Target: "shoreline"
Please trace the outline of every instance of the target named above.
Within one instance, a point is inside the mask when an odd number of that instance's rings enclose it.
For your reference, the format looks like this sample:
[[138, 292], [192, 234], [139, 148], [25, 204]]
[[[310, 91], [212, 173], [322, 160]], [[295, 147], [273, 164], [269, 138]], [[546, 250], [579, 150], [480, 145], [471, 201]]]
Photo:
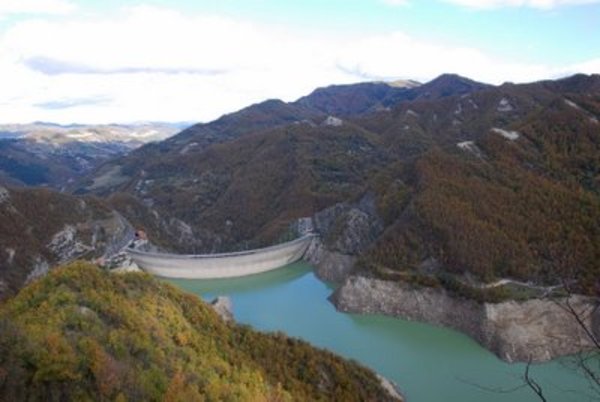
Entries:
[[[330, 302], [341, 312], [364, 314], [380, 314], [412, 321], [417, 321], [453, 329], [465, 334], [506, 362], [545, 362], [564, 356], [573, 355], [593, 347], [593, 343], [571, 314], [558, 304], [564, 300], [534, 299], [522, 302], [510, 301], [498, 303], [479, 303], [472, 300], [458, 298], [441, 289], [417, 288], [407, 284], [368, 278], [360, 276], [349, 276], [329, 297]], [[570, 298], [569, 302], [582, 316], [593, 309], [595, 300], [591, 298], [577, 295]], [[596, 309], [593, 315], [585, 316], [584, 322], [597, 336], [600, 311]]]

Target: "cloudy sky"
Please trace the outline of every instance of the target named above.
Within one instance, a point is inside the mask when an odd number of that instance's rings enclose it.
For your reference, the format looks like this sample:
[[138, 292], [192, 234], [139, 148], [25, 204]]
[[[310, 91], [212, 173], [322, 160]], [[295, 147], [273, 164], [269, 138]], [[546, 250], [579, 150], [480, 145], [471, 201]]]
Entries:
[[0, 123], [12, 123], [38, 121], [95, 123], [149, 121], [206, 121], [269, 97], [292, 101], [319, 86], [363, 81], [405, 79], [429, 80], [444, 72], [456, 73], [489, 83], [521, 82], [565, 76], [576, 72], [600, 73], [600, 0], [185, 0], [0, 0]]

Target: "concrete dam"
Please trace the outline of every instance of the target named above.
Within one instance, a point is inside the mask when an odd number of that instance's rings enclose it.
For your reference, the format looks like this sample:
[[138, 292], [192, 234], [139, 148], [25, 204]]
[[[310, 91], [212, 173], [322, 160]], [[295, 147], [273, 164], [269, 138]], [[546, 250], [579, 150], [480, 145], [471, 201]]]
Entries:
[[169, 278], [200, 279], [231, 278], [261, 273], [281, 267], [297, 261], [301, 259], [315, 236], [315, 234], [307, 234], [297, 239], [284, 243], [264, 248], [237, 252], [212, 254], [190, 255], [145, 252], [128, 248], [127, 252], [138, 266], [143, 270], [158, 276]]

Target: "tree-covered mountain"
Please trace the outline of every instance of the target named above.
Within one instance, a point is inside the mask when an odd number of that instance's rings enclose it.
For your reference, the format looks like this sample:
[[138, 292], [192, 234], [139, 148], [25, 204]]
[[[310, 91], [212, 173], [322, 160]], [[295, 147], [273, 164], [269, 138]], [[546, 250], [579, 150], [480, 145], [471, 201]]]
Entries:
[[360, 365], [281, 334], [265, 334], [237, 324], [227, 323], [198, 298], [142, 273], [111, 274], [87, 263], [77, 263], [53, 271], [48, 276], [27, 286], [16, 296], [0, 307], [0, 399], [7, 401], [35, 400], [54, 401], [77, 400], [104, 401], [108, 400], [127, 401], [395, 401], [400, 400], [389, 394], [374, 373]]
[[[366, 250], [361, 250], [360, 269], [371, 274], [438, 282], [440, 273], [470, 274], [482, 282], [505, 276], [550, 283], [567, 276], [581, 279], [589, 291], [596, 286], [600, 245], [599, 235], [600, 113], [599, 76], [579, 75], [555, 81], [489, 86], [448, 74], [426, 84], [410, 88], [381, 89], [382, 83], [320, 89], [294, 103], [266, 101], [207, 124], [196, 125], [166, 141], [142, 147], [127, 156], [107, 163], [78, 187], [78, 191], [111, 196], [115, 206], [137, 226], [146, 227], [153, 238], [169, 249], [190, 252], [224, 250], [268, 244], [282, 237], [295, 219], [312, 215], [338, 203], [356, 201], [366, 194], [374, 194], [378, 217], [385, 221], [382, 229]], [[322, 233], [325, 242], [341, 233]], [[397, 101], [383, 105], [395, 96]]]
[[[352, 275], [375, 278], [446, 290], [477, 301], [532, 298], [550, 294], [564, 285], [571, 292], [598, 295], [600, 285], [600, 75], [579, 75], [559, 80], [517, 85], [486, 86], [451, 75], [417, 87], [400, 89], [401, 100], [383, 107], [371, 87], [356, 86], [358, 101], [352, 104], [351, 88], [341, 88], [353, 106], [334, 116], [321, 104], [322, 92], [312, 105], [271, 100], [225, 116], [213, 122], [192, 127], [165, 141], [145, 145], [125, 156], [108, 161], [73, 187], [78, 196], [37, 189], [0, 188], [0, 297], [6, 297], [53, 266], [78, 258], [94, 259], [115, 252], [131, 238], [134, 227], [146, 230], [152, 242], [165, 249], [184, 253], [242, 249], [270, 244], [290, 237], [298, 218], [310, 216], [321, 240], [308, 254], [312, 262], [323, 258], [334, 282]], [[171, 393], [192, 399], [198, 394], [314, 399], [316, 390], [334, 398], [357, 394], [359, 399], [378, 399], [380, 394], [370, 374], [333, 358], [307, 351], [308, 346], [277, 336], [263, 337], [238, 326], [226, 333], [210, 320], [203, 323], [228, 340], [224, 344], [205, 341], [196, 320], [196, 302], [143, 276], [108, 276], [87, 266], [76, 266], [32, 284], [0, 309], [0, 330], [10, 336], [0, 338], [0, 392], [13, 397], [49, 392], [57, 398], [83, 398], [90, 393], [113, 399], [157, 399]], [[212, 345], [206, 362], [172, 334], [184, 327], [193, 342]], [[183, 375], [183, 360], [212, 379], [216, 368], [224, 385], [211, 389], [201, 377]], [[165, 328], [150, 319], [166, 314], [160, 306], [178, 314]], [[335, 378], [322, 383], [306, 382], [306, 368], [314, 365], [310, 378]], [[117, 327], [130, 324], [140, 329], [125, 337]], [[171, 352], [183, 345], [184, 357]], [[137, 310], [142, 323], [131, 318]], [[136, 302], [147, 301], [148, 309]]]

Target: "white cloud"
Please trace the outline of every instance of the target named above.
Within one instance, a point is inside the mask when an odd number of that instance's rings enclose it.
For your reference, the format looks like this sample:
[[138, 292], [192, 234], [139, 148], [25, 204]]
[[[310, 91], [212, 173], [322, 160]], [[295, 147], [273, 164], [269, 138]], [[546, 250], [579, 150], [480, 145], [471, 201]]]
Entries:
[[562, 6], [567, 6], [600, 3], [600, 0], [443, 0], [443, 1], [467, 7], [481, 9], [487, 9], [507, 7], [526, 7], [542, 9], [550, 9]]
[[452, 47], [421, 41], [399, 32], [386, 35], [373, 36], [350, 44], [339, 53], [338, 65], [346, 71], [354, 72], [367, 78], [378, 79], [390, 79], [397, 76], [401, 71], [406, 77], [425, 81], [444, 73], [456, 73], [477, 80], [493, 83], [500, 83], [504, 81], [528, 81], [546, 77], [550, 72], [547, 67], [540, 65], [534, 65], [498, 60], [477, 49], [465, 47]]
[[63, 122], [124, 122], [140, 120], [211, 120], [220, 115], [268, 98], [279, 98], [290, 101], [308, 93], [318, 86], [378, 79], [412, 78], [426, 81], [448, 71], [487, 82], [498, 83], [506, 80], [521, 82], [552, 77], [573, 69], [591, 72], [600, 64], [598, 60], [561, 69], [497, 59], [481, 50], [431, 43], [416, 39], [400, 32], [378, 35], [337, 36], [332, 33], [285, 29], [278, 26], [262, 25], [214, 15], [185, 15], [165, 8], [137, 7], [121, 11], [119, 15], [98, 19], [72, 19], [57, 21], [31, 20], [18, 23], [0, 37], [0, 76], [4, 77], [0, 99], [0, 122], [22, 122], [40, 120]]
[[591, 74], [600, 74], [600, 58], [594, 59], [579, 63], [569, 66], [565, 67], [561, 73], [563, 75], [570, 75], [578, 73]]
[[0, 17], [5, 15], [14, 14], [53, 14], [58, 15], [71, 13], [76, 9], [75, 5], [69, 1], [65, 0], [2, 0], [0, 3]]
[[[269, 97], [275, 97], [290, 100], [300, 96], [320, 85], [337, 82], [350, 82], [357, 79], [339, 71], [330, 57], [339, 45], [335, 38], [322, 39], [307, 32], [291, 32], [278, 27], [262, 26], [225, 17], [206, 15], [185, 15], [169, 9], [146, 7], [129, 8], [116, 17], [103, 19], [62, 21], [31, 20], [20, 23], [8, 31], [0, 40], [0, 75], [16, 78], [5, 84], [0, 95], [0, 120], [24, 120], [95, 121], [102, 120], [121, 121], [144, 120], [206, 120]], [[61, 103], [63, 99], [88, 99], [90, 95], [114, 101], [110, 103], [46, 110], [30, 106]]]

